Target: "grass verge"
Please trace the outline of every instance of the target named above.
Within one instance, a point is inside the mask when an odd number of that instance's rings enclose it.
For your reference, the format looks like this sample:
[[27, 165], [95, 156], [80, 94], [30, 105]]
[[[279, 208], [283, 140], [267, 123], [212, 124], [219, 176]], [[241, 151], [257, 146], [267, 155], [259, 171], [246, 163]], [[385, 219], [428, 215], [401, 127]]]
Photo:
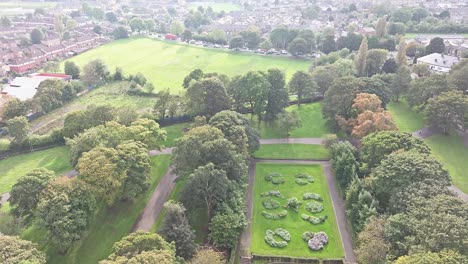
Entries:
[[400, 131], [412, 133], [424, 127], [425, 125], [423, 116], [419, 113], [410, 108], [407, 103], [403, 101], [397, 102], [390, 102], [387, 107], [391, 114], [396, 124]]
[[285, 159], [325, 159], [329, 158], [329, 153], [327, 149], [321, 145], [297, 144], [265, 144], [260, 146], [260, 149], [253, 154], [257, 158], [262, 158]]

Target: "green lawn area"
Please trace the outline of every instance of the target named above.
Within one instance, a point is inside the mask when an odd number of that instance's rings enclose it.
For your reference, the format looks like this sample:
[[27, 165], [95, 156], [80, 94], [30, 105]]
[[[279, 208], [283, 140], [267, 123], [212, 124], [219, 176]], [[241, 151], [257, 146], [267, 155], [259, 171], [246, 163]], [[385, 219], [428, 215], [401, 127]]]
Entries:
[[287, 159], [326, 159], [330, 156], [328, 150], [321, 145], [297, 144], [265, 144], [260, 146], [260, 149], [253, 154], [257, 158], [264, 158]]
[[434, 156], [443, 163], [445, 168], [449, 171], [454, 184], [464, 192], [468, 193], [468, 147], [464, 145], [463, 139], [457, 135], [446, 136], [444, 135], [434, 135], [424, 140], [430, 147]]
[[16, 182], [18, 178], [36, 168], [44, 167], [55, 172], [59, 175], [72, 169], [71, 165], [69, 161], [68, 147], [62, 146], [20, 155], [14, 156], [0, 161], [0, 194], [8, 192]]
[[[251, 250], [253, 254], [257, 254], [273, 256], [307, 257], [312, 258], [340, 258], [344, 257], [342, 245], [336, 223], [335, 218], [326, 180], [324, 176], [320, 165], [271, 164], [267, 163], [257, 163], [256, 168], [256, 176], [254, 190], [254, 202], [252, 226], [252, 237]], [[281, 205], [285, 204], [287, 198], [295, 197], [302, 201], [303, 203], [298, 213], [288, 209], [288, 214], [284, 219], [278, 220], [273, 220], [267, 219], [262, 215], [262, 211], [276, 212], [284, 209], [266, 210], [261, 202], [266, 198], [260, 196], [260, 194], [272, 190], [278, 190], [284, 195], [285, 199], [275, 198]], [[291, 236], [291, 240], [285, 248], [274, 248], [269, 246], [264, 240], [266, 229], [274, 230], [279, 227], [284, 228], [290, 232]], [[306, 242], [301, 238], [304, 231], [310, 231], [314, 232], [323, 231], [329, 236], [329, 242], [322, 251], [310, 251]], [[316, 214], [312, 214], [305, 209], [305, 204], [311, 200], [306, 201], [302, 200], [302, 195], [307, 192], [317, 193], [322, 196], [323, 200], [324, 211]], [[301, 219], [301, 214], [305, 214], [317, 216], [327, 215], [328, 217], [323, 224], [314, 225]], [[299, 173], [308, 173], [314, 177], [315, 182], [302, 186], [295, 183], [295, 175]], [[265, 181], [264, 177], [271, 172], [281, 173], [286, 181], [284, 184], [275, 185], [269, 182]], [[275, 240], [281, 240], [276, 235]]]
[[133, 226], [146, 205], [146, 204], [157, 184], [168, 168], [170, 163], [170, 155], [160, 155], [151, 158], [151, 164], [152, 168], [150, 174], [151, 186], [147, 192], [140, 196], [133, 202], [118, 202], [111, 208], [102, 208], [97, 213], [94, 220], [89, 229], [88, 236], [81, 241], [65, 256], [58, 254], [54, 248], [47, 245], [44, 241], [46, 235], [44, 231], [34, 226], [25, 231], [23, 238], [37, 242], [42, 245], [42, 249], [47, 251], [49, 259], [47, 263], [52, 263], [63, 264], [67, 263], [72, 264], [87, 263], [94, 264], [106, 258], [111, 252], [114, 243], [130, 233]]
[[227, 14], [231, 11], [235, 11], [240, 10], [241, 6], [231, 3], [227, 3], [209, 2], [192, 2], [188, 5], [190, 5], [190, 9], [196, 10], [199, 6], [201, 6], [205, 9], [209, 7], [211, 7], [215, 13], [216, 12], [225, 11]]
[[175, 146], [175, 140], [183, 136], [184, 135], [184, 131], [192, 124], [190, 123], [184, 123], [180, 124], [177, 124], [161, 128], [167, 131], [167, 138], [163, 145], [166, 147], [171, 147]]
[[257, 55], [249, 53], [239, 53], [216, 49], [210, 49], [145, 38], [132, 38], [116, 41], [86, 52], [68, 60], [76, 62], [79, 66], [83, 66], [93, 59], [102, 59], [107, 65], [112, 72], [117, 67], [121, 67], [125, 74], [134, 74], [140, 72], [144, 74], [155, 86], [157, 91], [168, 88], [175, 94], [183, 90], [182, 83], [185, 76], [192, 70], [199, 68], [206, 72], [216, 72], [226, 74], [232, 76], [245, 73], [252, 70], [266, 70], [269, 68], [278, 68], [287, 72], [287, 76], [291, 76], [296, 70], [307, 70], [310, 65], [310, 61], [305, 60], [268, 56]]
[[444, 38], [444, 35], [452, 35], [450, 36], [456, 35], [460, 35], [466, 37], [468, 37], [468, 34], [456, 34], [436, 33], [405, 33], [405, 35], [404, 35], [406, 39], [413, 39], [417, 36], [422, 36], [426, 35], [435, 36], [441, 36], [439, 37]]
[[[299, 107], [297, 105], [291, 106], [286, 109], [288, 111], [297, 111], [303, 123], [302, 127], [295, 129], [290, 132], [290, 138], [321, 137], [329, 132], [325, 125], [325, 121], [322, 116], [322, 107], [320, 102], [316, 102], [318, 103], [304, 104]], [[285, 132], [280, 129], [276, 124], [267, 124], [263, 121], [260, 126], [261, 127], [256, 126], [259, 130], [262, 138], [285, 138], [286, 136]]]
[[425, 125], [424, 120], [422, 115], [409, 107], [406, 102], [402, 101], [398, 102], [392, 102], [387, 105], [387, 107], [391, 114], [396, 124], [400, 131], [412, 133], [424, 127]]

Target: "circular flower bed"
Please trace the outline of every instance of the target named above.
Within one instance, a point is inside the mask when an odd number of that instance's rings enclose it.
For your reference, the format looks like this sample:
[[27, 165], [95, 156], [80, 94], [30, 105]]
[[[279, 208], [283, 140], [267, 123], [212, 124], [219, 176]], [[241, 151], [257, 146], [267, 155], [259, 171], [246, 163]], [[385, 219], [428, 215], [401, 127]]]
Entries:
[[289, 208], [295, 211], [296, 212], [298, 212], [299, 209], [302, 204], [303, 203], [296, 198], [297, 197], [293, 197], [288, 199], [287, 198], [287, 202], [285, 206], [283, 207], [288, 208]]
[[260, 196], [263, 197], [268, 196], [275, 197], [284, 198], [284, 196], [279, 192], [281, 191], [276, 190], [272, 190], [270, 191], [261, 193]]
[[311, 200], [322, 201], [322, 197], [319, 194], [315, 193], [305, 193], [303, 196], [303, 200]]
[[307, 181], [308, 182], [312, 183], [314, 182], [314, 178], [310, 175], [306, 173], [300, 173], [294, 176], [298, 179], [303, 179]]
[[[286, 229], [278, 228], [274, 230], [276, 231], [268, 230], [266, 231], [265, 240], [265, 242], [269, 245], [273, 247], [279, 248], [283, 248], [286, 247], [291, 238], [289, 233]], [[276, 241], [274, 237], [275, 235], [278, 236], [284, 240], [282, 241]]]
[[308, 184], [308, 181], [304, 180], [305, 179], [296, 178], [295, 180], [296, 184], [300, 185], [304, 185]]
[[279, 202], [274, 200], [270, 198], [265, 199], [262, 203], [263, 205], [266, 209], [275, 209], [280, 207], [280, 203]]
[[285, 210], [282, 211], [277, 213], [272, 213], [264, 211], [262, 211], [262, 214], [265, 218], [274, 220], [278, 220], [283, 218], [287, 216], [288, 212]]
[[306, 209], [307, 210], [312, 213], [318, 213], [324, 210], [323, 204], [322, 203], [315, 201], [311, 201], [313, 202], [308, 202], [305, 207]]
[[323, 223], [327, 218], [327, 216], [321, 216], [317, 217], [313, 216], [310, 216], [306, 214], [302, 214], [301, 217], [304, 220], [310, 222], [310, 223], [315, 225]]
[[271, 181], [271, 180], [276, 177], [280, 177], [283, 175], [279, 173], [269, 173], [269, 174], [265, 176], [265, 180], [267, 181]]
[[[328, 243], [328, 237], [326, 233], [324, 232], [318, 232], [314, 234], [312, 233], [313, 235], [307, 242], [310, 249], [315, 251], [320, 250]], [[304, 232], [303, 236], [304, 240], [306, 235]], [[307, 237], [310, 237], [311, 235], [312, 234], [307, 234]]]

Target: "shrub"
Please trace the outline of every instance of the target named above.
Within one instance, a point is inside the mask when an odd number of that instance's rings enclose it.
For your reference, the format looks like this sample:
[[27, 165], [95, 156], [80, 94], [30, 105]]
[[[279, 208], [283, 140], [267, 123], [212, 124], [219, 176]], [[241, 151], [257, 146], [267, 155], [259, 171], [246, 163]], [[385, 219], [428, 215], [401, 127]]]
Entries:
[[305, 179], [309, 182], [312, 183], [314, 182], [314, 178], [310, 175], [306, 173], [299, 173], [301, 174], [297, 174], [295, 177], [298, 179]]
[[312, 213], [318, 213], [322, 211], [323, 211], [324, 208], [322, 203], [315, 201], [311, 201], [313, 202], [308, 202], [306, 205], [306, 210]]
[[328, 237], [326, 233], [324, 232], [318, 232], [314, 234], [314, 236], [309, 240], [308, 241], [308, 245], [311, 250], [319, 250], [323, 248], [328, 242]]
[[270, 197], [275, 197], [284, 198], [284, 196], [279, 192], [281, 191], [275, 190], [271, 190], [273, 191], [264, 192], [260, 194], [261, 197], [272, 196]]
[[315, 193], [305, 193], [303, 196], [303, 200], [311, 200], [322, 201], [322, 197], [319, 194]]
[[339, 141], [337, 136], [334, 134], [329, 134], [325, 135], [322, 141], [322, 145], [323, 144], [325, 148], [330, 149], [332, 145], [338, 142]]
[[313, 216], [310, 216], [306, 214], [302, 214], [301, 217], [304, 220], [310, 222], [310, 223], [315, 225], [323, 223], [327, 218], [327, 216], [321, 216], [317, 217]]
[[307, 242], [314, 237], [314, 233], [310, 231], [307, 231], [303, 233], [302, 237], [305, 242]]
[[307, 185], [308, 183], [306, 180], [298, 178], [295, 179], [296, 184], [301, 185]]
[[272, 179], [271, 182], [276, 185], [281, 184], [283, 184], [285, 181], [283, 177], [276, 177]]
[[262, 211], [262, 214], [265, 218], [274, 220], [278, 220], [286, 217], [287, 215], [287, 211], [285, 210], [282, 211], [277, 213], [271, 213], [264, 211]]
[[9, 150], [11, 142], [7, 139], [0, 139], [0, 151], [5, 151]]
[[280, 203], [270, 198], [265, 199], [262, 203], [263, 205], [266, 209], [275, 209], [280, 207]]
[[287, 204], [286, 202], [285, 208], [289, 208], [295, 210], [293, 211], [298, 212], [299, 208], [302, 204], [303, 203], [296, 198], [294, 197], [291, 198], [287, 199]]
[[[286, 247], [288, 243], [291, 239], [290, 233], [285, 229], [281, 228], [278, 228], [274, 230], [276, 231], [268, 230], [266, 231], [265, 240], [267, 244], [273, 247], [281, 248]], [[283, 239], [285, 241], [278, 241], [274, 239], [275, 234], [276, 235]]]
[[280, 177], [283, 175], [279, 173], [269, 173], [269, 174], [265, 176], [265, 180], [267, 181], [271, 181], [271, 180], [276, 177]]

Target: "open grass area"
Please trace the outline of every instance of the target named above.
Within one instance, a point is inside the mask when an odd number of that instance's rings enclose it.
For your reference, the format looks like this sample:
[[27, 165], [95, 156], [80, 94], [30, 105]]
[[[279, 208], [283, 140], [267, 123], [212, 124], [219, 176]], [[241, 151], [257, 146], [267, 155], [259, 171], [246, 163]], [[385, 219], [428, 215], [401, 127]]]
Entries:
[[453, 184], [462, 190], [463, 192], [468, 193], [468, 147], [464, 145], [462, 138], [457, 135], [446, 136], [444, 135], [434, 135], [424, 140], [430, 147], [434, 156], [445, 165], [443, 166], [448, 170], [453, 181]]
[[72, 169], [71, 165], [69, 161], [68, 147], [62, 146], [20, 155], [14, 156], [0, 161], [0, 194], [9, 192], [11, 188], [16, 182], [19, 177], [23, 176], [27, 173], [36, 168], [43, 167], [53, 171], [59, 175]]
[[4, 1], [0, 2], [0, 15], [5, 16], [9, 16], [20, 15], [30, 13], [34, 13], [34, 9], [39, 8], [50, 8], [55, 6], [58, 4], [55, 2], [45, 2], [19, 1]]
[[81, 54], [68, 60], [76, 62], [79, 66], [83, 66], [93, 59], [102, 59], [107, 65], [112, 72], [117, 67], [121, 67], [125, 74], [135, 74], [139, 72], [143, 73], [149, 81], [155, 85], [157, 91], [168, 88], [175, 94], [183, 90], [182, 84], [185, 76], [195, 69], [199, 68], [206, 72], [216, 72], [226, 74], [232, 76], [245, 73], [252, 70], [266, 70], [269, 68], [278, 68], [285, 71], [289, 77], [297, 70], [307, 70], [310, 65], [310, 61], [280, 57], [257, 55], [250, 53], [241, 53], [215, 49], [211, 49], [146, 38], [129, 38], [131, 39], [118, 40]]
[[174, 147], [176, 139], [177, 139], [183, 136], [185, 131], [192, 124], [188, 123], [184, 123], [180, 124], [177, 124], [161, 128], [165, 130], [167, 134], [167, 138], [163, 145], [166, 147]]
[[297, 144], [265, 144], [260, 146], [260, 149], [253, 154], [257, 158], [262, 158], [285, 159], [326, 159], [330, 156], [328, 150], [321, 145]]
[[[302, 127], [290, 131], [290, 138], [321, 137], [329, 132], [325, 125], [325, 121], [322, 116], [322, 107], [320, 102], [316, 102], [318, 103], [304, 104], [299, 107], [297, 105], [291, 106], [286, 109], [288, 111], [296, 111], [300, 117], [303, 123]], [[257, 125], [256, 128], [260, 130], [261, 138], [286, 138], [286, 133], [282, 130], [275, 124], [267, 124], [263, 121], [259, 127]]]
[[425, 123], [422, 115], [409, 107], [405, 101], [401, 101], [399, 102], [390, 102], [387, 106], [388, 110], [390, 111], [395, 122], [400, 131], [412, 133], [424, 127]]
[[190, 5], [190, 9], [195, 10], [200, 6], [201, 6], [205, 9], [209, 7], [211, 7], [212, 8], [214, 12], [218, 12], [223, 11], [227, 13], [231, 11], [236, 11], [241, 9], [241, 6], [232, 3], [228, 3], [208, 2], [192, 2], [188, 5]]
[[[320, 165], [273, 164], [267, 163], [257, 163], [254, 190], [254, 203], [252, 225], [252, 234], [251, 253], [256, 254], [275, 256], [306, 257], [313, 258], [342, 258], [344, 255], [331, 201], [326, 180], [324, 176]], [[304, 202], [297, 213], [289, 209], [288, 214], [285, 218], [278, 220], [273, 220], [267, 219], [262, 215], [262, 211], [275, 212], [283, 210], [283, 208], [279, 208], [274, 210], [266, 210], [261, 202], [266, 198], [261, 196], [261, 193], [273, 190], [279, 190], [285, 199], [277, 198], [272, 198], [282, 205], [286, 203], [287, 198], [295, 197]], [[291, 240], [285, 248], [274, 248], [268, 245], [264, 240], [266, 229], [274, 230], [280, 227], [289, 231], [291, 236]], [[308, 247], [306, 242], [302, 238], [302, 234], [306, 231], [316, 232], [323, 231], [328, 234], [329, 242], [321, 251], [311, 251]], [[323, 205], [324, 209], [321, 213], [312, 214], [305, 209], [305, 204], [312, 200], [303, 200], [302, 195], [307, 192], [320, 194], [323, 199]], [[323, 224], [314, 225], [301, 219], [301, 214], [305, 214], [317, 216], [325, 215], [328, 217]], [[307, 173], [313, 176], [315, 182], [304, 185], [298, 185], [295, 181], [295, 175], [299, 173]], [[285, 180], [284, 184], [275, 185], [265, 180], [266, 175], [274, 172], [281, 173]], [[275, 240], [282, 240], [278, 236], [274, 236]]]
[[46, 250], [49, 258], [48, 263], [67, 264], [72, 264], [87, 263], [94, 264], [106, 258], [111, 252], [113, 244], [130, 233], [133, 226], [140, 215], [157, 184], [169, 167], [170, 161], [170, 155], [160, 155], [151, 158], [151, 173], [150, 171], [151, 186], [148, 191], [141, 195], [134, 202], [118, 202], [111, 208], [106, 208], [102, 207], [97, 213], [91, 225], [87, 236], [81, 241], [66, 255], [59, 255], [56, 250], [44, 241], [46, 235], [44, 231], [37, 228], [37, 226], [33, 226], [24, 232], [23, 238], [39, 243], [42, 250]]
[[417, 37], [418, 36], [422, 36], [439, 37], [444, 38], [444, 36], [450, 36], [459, 35], [464, 37], [468, 37], [468, 34], [456, 34], [438, 33], [405, 33], [405, 35], [404, 35], [406, 39], [413, 39]]

